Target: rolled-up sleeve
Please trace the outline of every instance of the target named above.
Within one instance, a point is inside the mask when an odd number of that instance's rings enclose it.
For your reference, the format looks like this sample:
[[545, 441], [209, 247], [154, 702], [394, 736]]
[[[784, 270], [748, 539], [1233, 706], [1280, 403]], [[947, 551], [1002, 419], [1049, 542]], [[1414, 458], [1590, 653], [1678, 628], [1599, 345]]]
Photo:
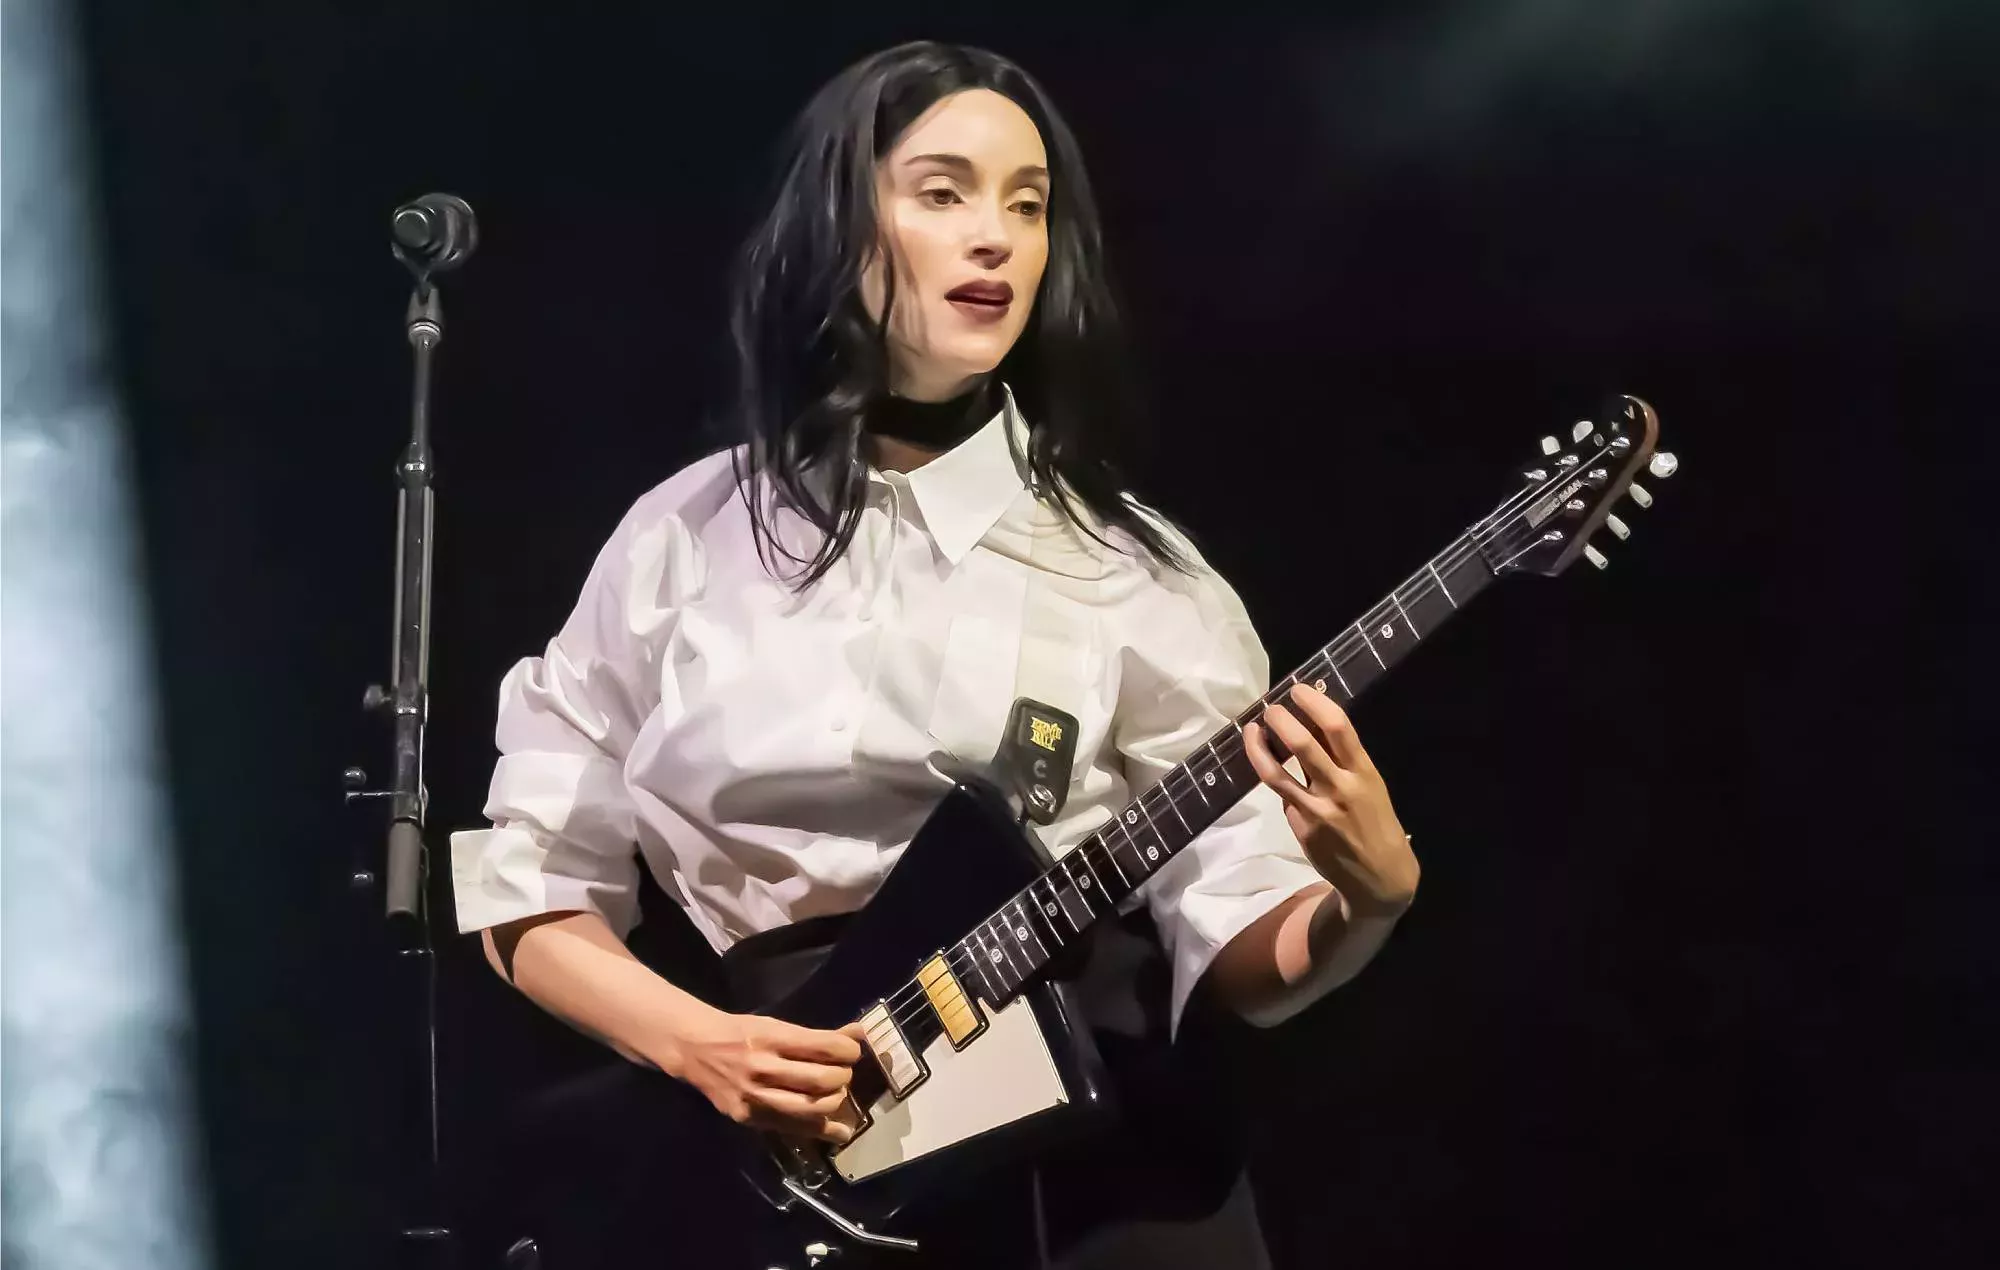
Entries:
[[500, 753], [483, 812], [493, 826], [451, 835], [452, 876], [458, 929], [467, 932], [542, 913], [575, 910], [598, 913], [622, 938], [635, 919], [638, 877], [636, 809], [627, 787], [624, 761], [640, 728], [660, 702], [660, 660], [688, 574], [696, 564], [677, 518], [661, 506], [664, 487], [637, 503], [599, 554], [571, 615], [541, 655], [523, 659], [503, 678], [495, 737]]
[[[1217, 576], [1204, 569], [1156, 599], [1127, 648], [1120, 684], [1116, 740], [1133, 794], [1142, 793], [1264, 694], [1269, 685], [1268, 658], [1236, 594]], [[1159, 871], [1143, 892], [1172, 967], [1171, 1027], [1177, 1029], [1189, 997], [1221, 948], [1258, 918], [1298, 892], [1323, 880], [1303, 853], [1286, 820], [1280, 798], [1261, 785], [1238, 802]]]

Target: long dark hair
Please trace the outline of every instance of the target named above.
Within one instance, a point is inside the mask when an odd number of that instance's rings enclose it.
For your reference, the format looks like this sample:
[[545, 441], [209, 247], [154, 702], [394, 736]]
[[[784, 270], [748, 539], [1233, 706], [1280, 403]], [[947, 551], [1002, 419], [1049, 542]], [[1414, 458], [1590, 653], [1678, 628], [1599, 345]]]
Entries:
[[[865, 496], [864, 415], [888, 389], [888, 332], [897, 270], [885, 268], [886, 299], [879, 320], [867, 316], [859, 281], [874, 252], [890, 250], [878, 227], [875, 166], [919, 116], [946, 96], [981, 87], [1006, 96], [1030, 115], [1048, 150], [1052, 189], [1048, 207], [1049, 255], [1031, 318], [995, 373], [1011, 388], [1030, 429], [1026, 457], [1036, 483], [1078, 527], [1109, 547], [1142, 551], [1171, 568], [1188, 569], [1186, 554], [1151, 515], [1138, 511], [1105, 454], [1105, 437], [1129, 426], [1132, 393], [1121, 352], [1118, 316], [1104, 274], [1099, 216], [1075, 138], [1039, 85], [1014, 63], [984, 50], [920, 41], [873, 54], [843, 71], [814, 96], [795, 122], [771, 209], [744, 244], [734, 275], [731, 324], [737, 367], [731, 418], [743, 447], [737, 470], [766, 569], [777, 574], [779, 555], [806, 568], [798, 585], [809, 586], [834, 565], [853, 539]], [[795, 509], [822, 534], [821, 545], [809, 559], [791, 552], [774, 533], [773, 502]], [[773, 499], [754, 488], [762, 476]]]

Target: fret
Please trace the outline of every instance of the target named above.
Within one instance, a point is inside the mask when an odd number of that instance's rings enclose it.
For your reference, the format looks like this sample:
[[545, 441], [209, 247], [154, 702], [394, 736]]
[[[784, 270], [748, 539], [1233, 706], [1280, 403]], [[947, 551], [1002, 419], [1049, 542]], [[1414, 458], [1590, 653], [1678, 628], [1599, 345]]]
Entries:
[[1399, 602], [1410, 621], [1421, 626], [1425, 633], [1433, 632], [1450, 620], [1455, 613], [1455, 603], [1445, 592], [1443, 587], [1430, 581], [1428, 574], [1419, 574], [1400, 591]]
[[1043, 962], [1051, 956], [1051, 950], [1048, 944], [1036, 930], [1034, 921], [1030, 915], [1029, 907], [1018, 898], [1012, 903], [1019, 920], [1014, 931], [1017, 941], [1024, 946], [1032, 938]]
[[1427, 563], [1426, 567], [1449, 603], [1454, 610], [1458, 607], [1456, 599], [1452, 595], [1442, 576], [1438, 573], [1434, 561]]
[[1141, 843], [1132, 831], [1130, 823], [1133, 813], [1129, 807], [1122, 815], [1114, 818], [1113, 822], [1145, 872], [1149, 876], [1157, 867], [1161, 859], [1161, 854], [1157, 846], [1149, 848]]
[[[1180, 810], [1171, 790], [1167, 788], [1164, 779], [1159, 785], [1155, 786], [1161, 793], [1182, 829], [1185, 835], [1184, 842], [1192, 840], [1196, 833]], [[1170, 772], [1169, 777], [1174, 773]]]
[[[1081, 855], [1082, 861], [1088, 877], [1079, 881], [1079, 886], [1088, 889], [1094, 882], [1099, 895], [1105, 894], [1102, 879], [1090, 861], [1087, 855]], [[1075, 857], [1080, 854], [1072, 851], [1071, 856]]]
[[[1081, 933], [1085, 923], [1079, 923], [1071, 912], [1062, 905], [1058, 887], [1048, 874], [1044, 874], [1037, 882], [1046, 888], [1049, 898], [1041, 903], [1041, 908], [1053, 926], [1055, 917], [1059, 914], [1069, 921], [1072, 927], [1073, 933]], [[1029, 888], [1032, 897], [1034, 883]]]
[[1370, 639], [1366, 629], [1357, 622], [1353, 628], [1360, 635], [1370, 654], [1373, 655], [1380, 669], [1386, 670], [1386, 664]]
[[1397, 612], [1402, 618], [1406, 627], [1415, 638], [1422, 639], [1422, 634], [1411, 621], [1396, 591], [1392, 590], [1390, 594], [1390, 599], [1394, 604]]
[[1059, 861], [1055, 871], [1061, 875], [1063, 884], [1055, 887], [1057, 899], [1072, 922], [1081, 930], [1095, 920], [1097, 913], [1085, 897], [1083, 889], [1078, 886], [1071, 862], [1072, 853]]
[[1399, 660], [1420, 636], [1403, 611], [1400, 602], [1393, 592], [1364, 619], [1365, 627], [1372, 639], [1371, 650], [1384, 667]]
[[[1370, 648], [1364, 639], [1357, 643], [1354, 634], [1348, 634], [1326, 650], [1325, 657], [1346, 694], [1346, 701], [1351, 701], [1358, 697], [1386, 668], [1379, 658], [1370, 655]], [[1359, 633], [1359, 626], [1350, 628], [1350, 632]]]
[[[1133, 863], [1133, 868], [1142, 882], [1151, 870], [1146, 861], [1143, 850], [1126, 831], [1123, 845]], [[1115, 860], [1119, 844], [1100, 827], [1098, 835], [1101, 839], [1105, 850], [1129, 885], [1131, 875]], [[1107, 824], [1122, 830], [1122, 824], [1115, 815]]]
[[1326, 662], [1342, 689], [1345, 699], [1352, 700], [1356, 695], [1348, 684], [1337, 660], [1327, 653], [1323, 651], [1320, 655]]
[[1160, 849], [1170, 855], [1172, 849], [1145, 805], [1144, 795], [1135, 803], [1144, 817], [1147, 825]]
[[[1227, 777], [1226, 764], [1215, 748], [1215, 734], [1204, 743], [1204, 749], [1212, 764], [1211, 768], [1200, 776], [1199, 785], [1209, 789], [1216, 789], [1218, 780]], [[1226, 784], [1217, 793], [1226, 796], [1228, 792]]]
[[1018, 954], [1012, 932], [1005, 923], [998, 923], [995, 918], [989, 918], [984, 926], [988, 938], [994, 946], [1001, 950], [1002, 955], [1005, 959], [1007, 971], [1015, 976], [1017, 983], [1025, 974], [1019, 963], [1026, 960], [1024, 955]]
[[989, 1001], [996, 1004], [1004, 1000], [1007, 994], [1001, 990], [991, 973], [991, 962], [983, 944], [979, 942], [979, 929], [975, 928], [970, 938], [975, 942], [969, 947], [963, 943], [958, 946], [965, 951], [965, 960], [974, 966], [987, 989]]
[[1202, 751], [1197, 751], [1195, 756], [1191, 756], [1181, 767], [1187, 772], [1194, 791], [1201, 800], [1205, 809], [1209, 808], [1210, 802], [1201, 776], [1193, 766], [1194, 758], [1199, 756]]
[[[1134, 886], [1131, 880], [1117, 860], [1115, 852], [1108, 844], [1104, 844], [1104, 853], [1117, 874], [1126, 893], [1130, 893]], [[1084, 848], [1080, 845], [1079, 850]]]

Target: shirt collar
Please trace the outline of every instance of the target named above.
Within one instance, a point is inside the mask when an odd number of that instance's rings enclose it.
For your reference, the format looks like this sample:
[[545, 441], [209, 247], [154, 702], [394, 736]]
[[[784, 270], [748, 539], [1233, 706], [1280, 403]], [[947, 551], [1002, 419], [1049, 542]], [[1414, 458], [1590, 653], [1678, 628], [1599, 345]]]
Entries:
[[994, 418], [956, 446], [903, 476], [938, 549], [952, 565], [956, 566], [999, 520], [1028, 482], [1026, 474], [1014, 455], [1017, 444], [1025, 451], [1027, 429], [1016, 408], [1010, 389], [1003, 387], [1004, 403]]

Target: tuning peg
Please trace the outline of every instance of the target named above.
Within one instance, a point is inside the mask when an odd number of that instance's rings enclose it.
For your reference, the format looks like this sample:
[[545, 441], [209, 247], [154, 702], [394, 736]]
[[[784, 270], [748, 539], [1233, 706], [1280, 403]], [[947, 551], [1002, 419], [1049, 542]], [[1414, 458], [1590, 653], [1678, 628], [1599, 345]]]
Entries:
[[1540, 444], [1542, 453], [1546, 455], [1555, 455], [1561, 448], [1559, 441], [1554, 435], [1542, 437]]
[[1572, 432], [1572, 441], [1577, 443], [1581, 441], [1592, 432], [1594, 426], [1589, 420], [1582, 420], [1573, 425]]
[[1628, 493], [1634, 503], [1643, 510], [1652, 507], [1653, 499], [1649, 492], [1635, 482], [1628, 487]]
[[1615, 536], [1621, 540], [1628, 539], [1630, 532], [1629, 527], [1617, 515], [1607, 515], [1605, 524]]
[[1670, 478], [1678, 469], [1678, 458], [1671, 452], [1659, 451], [1651, 457], [1648, 466], [1649, 471], [1654, 477], [1662, 479]]
[[1586, 544], [1583, 551], [1584, 556], [1592, 565], [1601, 570], [1605, 569], [1608, 564], [1606, 557], [1593, 546]]

